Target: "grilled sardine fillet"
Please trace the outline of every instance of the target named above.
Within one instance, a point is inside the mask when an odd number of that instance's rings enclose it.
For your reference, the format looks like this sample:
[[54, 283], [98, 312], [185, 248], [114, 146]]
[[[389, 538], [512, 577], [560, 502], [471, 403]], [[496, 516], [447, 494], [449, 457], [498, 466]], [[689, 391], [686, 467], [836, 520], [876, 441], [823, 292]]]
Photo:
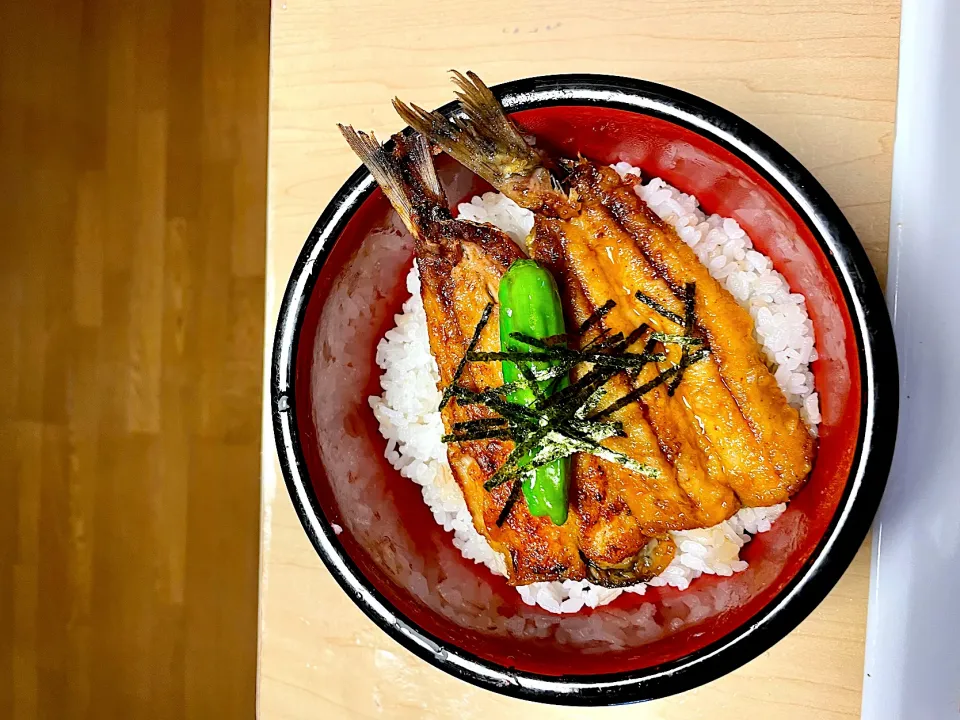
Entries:
[[[639, 404], [630, 403], [609, 417], [623, 424], [627, 437], [609, 437], [603, 444], [657, 470], [659, 476], [653, 477], [634, 472], [618, 464], [590, 456], [580, 459], [574, 481], [577, 490], [572, 501], [575, 511], [579, 502], [586, 511], [577, 515], [582, 527], [590, 527], [590, 503], [583, 499], [595, 495], [593, 478], [601, 477], [616, 488], [616, 493], [629, 508], [633, 519], [641, 532], [649, 536], [655, 536], [668, 531], [702, 526], [704, 519], [698, 507], [680, 486], [674, 466], [663, 451], [655, 430]], [[564, 302], [570, 315], [569, 327], [578, 327], [594, 314], [602, 303], [595, 303], [572, 267], [569, 256], [565, 251], [567, 237], [550, 231], [546, 224], [541, 223], [532, 244], [537, 259], [552, 271], [562, 289]], [[600, 412], [633, 389], [633, 383], [626, 373], [619, 373], [606, 383], [605, 396], [594, 412]], [[616, 319], [611, 323], [609, 312], [600, 322], [612, 335], [621, 331], [626, 338], [642, 321], [627, 329]], [[636, 338], [632, 351], [638, 352], [648, 340], [648, 332]], [[640, 377], [647, 378], [657, 374], [657, 367], [652, 364], [642, 370]], [[593, 337], [589, 334], [579, 340], [588, 344]], [[586, 472], [594, 464], [597, 469]]]
[[[579, 453], [573, 456], [570, 498], [572, 517], [578, 529], [580, 550], [587, 566], [587, 578], [596, 583], [607, 586], [631, 585], [659, 574], [674, 557], [675, 546], [667, 531], [696, 526], [697, 510], [677, 484], [673, 468], [661, 451], [655, 435], [636, 404], [630, 404], [609, 416], [610, 420], [622, 423], [626, 436], [606, 438], [602, 444], [658, 471], [657, 478], [635, 473], [621, 465], [589, 454]], [[565, 283], [561, 286], [568, 314], [567, 325], [572, 328], [580, 327], [595, 311], [577, 283]], [[618, 373], [605, 384], [606, 393], [594, 410], [599, 413], [630, 390], [630, 382], [625, 373]], [[562, 258], [540, 258], [556, 277], [563, 277]], [[595, 340], [601, 329], [599, 324], [578, 339], [582, 345]]]
[[[674, 529], [710, 526], [723, 521], [736, 512], [740, 504], [729, 486], [724, 466], [719, 461], [704, 433], [699, 433], [684, 394], [671, 398], [666, 383], [652, 390], [631, 406], [639, 421], [645, 424], [655, 446], [661, 450], [669, 468], [668, 478], [672, 478], [687, 499], [689, 509], [675, 518]], [[564, 268], [558, 278], [566, 286], [576, 286], [584, 295], [589, 311], [594, 311], [612, 298], [617, 304], [603, 319], [612, 332], [627, 335], [642, 323], [662, 332], [665, 328], [661, 318], [637, 301], [630, 289], [629, 269], [622, 266], [623, 258], [606, 252], [611, 233], [616, 233], [616, 227], [602, 228], [594, 217], [593, 227], [583, 214], [570, 221], [559, 221], [545, 218], [539, 222], [532, 248], [537, 259]], [[673, 487], [665, 481], [658, 485], [635, 481], [635, 486], [651, 498], [647, 502], [659, 508], [671, 499]], [[631, 384], [635, 386], [650, 382], [661, 369], [652, 364], [644, 368]], [[630, 381], [626, 381], [619, 397], [632, 390]], [[706, 360], [687, 368], [688, 373]], [[544, 242], [548, 238], [557, 238], [552, 242]]]
[[[682, 485], [701, 508], [707, 527], [725, 519], [739, 508], [737, 499], [749, 506], [765, 506], [786, 500], [789, 496], [773, 465], [769, 462], [721, 377], [718, 367], [709, 357], [687, 368], [673, 398], [664, 384], [647, 394], [642, 400], [669, 456], [674, 460]], [[592, 289], [598, 303], [612, 296], [619, 306], [607, 316], [612, 328], [618, 330], [635, 325], [639, 319], [668, 334], [683, 334], [684, 328], [637, 298], [636, 290], [682, 318], [685, 307], [647, 261], [633, 237], [620, 226], [603, 205], [593, 202], [590, 194], [580, 194], [584, 204], [578, 217], [564, 222], [568, 253], [577, 258], [573, 265], [592, 280], [584, 285]], [[587, 178], [603, 170], [581, 160], [570, 179], [576, 189], [583, 190]], [[659, 369], [680, 362], [681, 350], [676, 346], [667, 345], [668, 363]], [[651, 369], [637, 379], [647, 383], [656, 372]]]
[[580, 162], [571, 179], [571, 185], [582, 194], [585, 203], [602, 205], [623, 229], [629, 233], [651, 265], [676, 294], [680, 294], [687, 283], [696, 283], [698, 305], [697, 323], [709, 343], [721, 377], [758, 442], [764, 458], [775, 470], [781, 480], [779, 486], [764, 493], [758, 489], [757, 496], [773, 503], [784, 501], [801, 487], [811, 469], [815, 443], [795, 408], [789, 405], [775, 378], [765, 363], [760, 346], [754, 337], [752, 318], [733, 296], [714, 279], [689, 246], [682, 241], [671, 226], [658, 217], [613, 169]]
[[[476, 350], [500, 351], [497, 301], [500, 278], [514, 261], [526, 255], [507, 235], [491, 226], [453, 220], [433, 167], [426, 141], [421, 137], [394, 136], [392, 152], [379, 145], [373, 137], [341, 125], [346, 140], [369, 169], [414, 237], [431, 350], [439, 369], [441, 390], [448, 387], [488, 306], [492, 306]], [[576, 529], [571, 522], [558, 527], [547, 517], [531, 517], [524, 502], [514, 502], [501, 524], [497, 524], [512, 489], [509, 482], [489, 492], [483, 486], [502, 464], [514, 447], [509, 440], [485, 439], [447, 445], [449, 463], [466, 500], [476, 528], [507, 561], [509, 582], [519, 585], [540, 581], [584, 578], [586, 569], [578, 551]], [[478, 392], [503, 384], [500, 363], [467, 363], [458, 384]], [[454, 399], [444, 406], [442, 416], [447, 433], [456, 422], [493, 417], [494, 413], [482, 405], [461, 405]]]
[[[454, 75], [466, 117], [453, 124], [440, 115], [394, 102], [402, 116], [439, 146], [521, 205], [536, 212], [534, 255], [545, 255], [538, 247], [539, 237], [561, 237], [566, 271], [560, 282], [578, 282], [594, 308], [613, 298], [618, 307], [607, 318], [612, 330], [627, 333], [643, 320], [666, 333], [681, 333], [686, 329], [638, 299], [636, 290], [653, 299], [677, 318], [684, 314], [683, 297], [689, 283], [695, 284], [697, 327], [690, 332], [702, 334], [712, 357], [690, 366], [673, 396], [662, 385], [641, 400], [663, 450], [676, 469], [679, 483], [699, 508], [704, 524], [714, 524], [736, 511], [737, 499], [747, 506], [766, 506], [785, 500], [800, 487], [810, 470], [814, 444], [796, 410], [790, 407], [764, 362], [753, 336], [751, 319], [668, 226], [659, 220], [613, 170], [582, 160], [569, 164], [568, 193], [561, 191], [537, 151], [527, 145], [491, 93], [475, 75]], [[648, 380], [657, 370], [648, 367], [636, 381]], [[672, 347], [670, 361], [677, 363], [681, 351]]]

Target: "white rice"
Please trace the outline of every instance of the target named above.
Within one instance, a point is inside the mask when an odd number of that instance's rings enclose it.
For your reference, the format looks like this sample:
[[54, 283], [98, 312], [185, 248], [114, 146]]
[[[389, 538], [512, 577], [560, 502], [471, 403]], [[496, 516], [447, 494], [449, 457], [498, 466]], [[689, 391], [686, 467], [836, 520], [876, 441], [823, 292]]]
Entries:
[[[443, 427], [439, 411], [438, 371], [431, 355], [416, 263], [406, 279], [410, 294], [395, 322], [378, 346], [376, 362], [385, 371], [381, 377], [382, 395], [368, 398], [387, 443], [386, 458], [401, 474], [421, 486], [423, 497], [438, 524], [453, 535], [453, 543], [465, 557], [486, 566], [493, 572], [506, 576], [505, 559], [477, 532], [461, 492], [452, 475], [441, 438]], [[817, 394], [807, 364], [816, 359], [812, 324], [807, 315], [804, 296], [790, 292], [787, 282], [773, 267], [769, 259], [757, 251], [735, 220], [701, 212], [695, 197], [681, 193], [657, 177], [642, 185], [638, 179], [635, 191], [659, 216], [674, 226], [682, 239], [696, 251], [699, 258], [753, 316], [755, 333], [789, 402], [797, 408], [813, 434], [820, 419]], [[738, 555], [753, 534], [767, 531], [787, 507], [785, 503], [765, 508], [744, 508], [728, 520], [710, 528], [673, 532], [678, 554], [662, 574], [647, 583], [652, 586], [673, 586], [683, 591], [701, 574], [728, 576], [748, 568]], [[643, 583], [623, 589], [608, 589], [583, 581], [542, 582], [516, 588], [524, 602], [554, 613], [571, 613], [608, 604], [624, 592], [644, 594], [648, 585]], [[499, 194], [490, 192], [459, 205], [459, 218], [498, 225], [522, 246], [533, 225], [533, 214]], [[614, 167], [622, 177], [639, 176], [640, 170], [621, 162]]]

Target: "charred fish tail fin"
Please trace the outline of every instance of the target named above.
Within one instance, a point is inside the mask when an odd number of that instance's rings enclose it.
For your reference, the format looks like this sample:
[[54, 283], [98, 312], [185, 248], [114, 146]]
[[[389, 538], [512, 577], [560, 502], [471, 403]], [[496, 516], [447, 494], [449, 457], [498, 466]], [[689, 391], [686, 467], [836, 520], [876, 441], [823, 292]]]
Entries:
[[356, 130], [351, 126], [337, 125], [347, 142], [371, 173], [409, 230], [416, 236], [421, 233], [425, 222], [438, 219], [437, 210], [441, 210], [443, 215], [449, 213], [447, 201], [436, 174], [427, 140], [421, 135], [406, 136], [402, 134], [394, 135], [392, 152], [387, 145], [380, 145], [374, 134]]
[[453, 83], [459, 88], [456, 94], [460, 101], [461, 108], [467, 118], [467, 126], [480, 143], [497, 162], [501, 172], [517, 174], [530, 174], [542, 166], [542, 159], [527, 142], [512, 121], [507, 118], [502, 106], [493, 93], [474, 72], [469, 71], [465, 74], [452, 70]]
[[475, 73], [452, 71], [454, 83], [459, 87], [457, 94], [464, 117], [449, 120], [442, 114], [425, 110], [415, 105], [408, 105], [396, 98], [393, 103], [396, 110], [409, 125], [427, 137], [459, 162], [525, 207], [538, 208], [550, 197], [563, 195], [540, 155], [528, 144], [512, 121], [507, 118], [501, 105], [492, 92]]
[[393, 102], [394, 107], [404, 121], [463, 165], [499, 189], [502, 185], [505, 175], [498, 158], [490, 143], [463, 120], [451, 121], [438, 112], [426, 110], [414, 104], [408, 105], [396, 97]]

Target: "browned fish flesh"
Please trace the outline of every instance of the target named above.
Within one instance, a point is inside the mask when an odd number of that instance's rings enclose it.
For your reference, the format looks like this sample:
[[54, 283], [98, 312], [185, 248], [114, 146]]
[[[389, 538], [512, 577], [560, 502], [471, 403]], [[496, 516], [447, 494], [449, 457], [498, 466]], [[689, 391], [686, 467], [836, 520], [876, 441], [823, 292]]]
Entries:
[[[636, 584], [658, 574], [672, 560], [675, 547], [667, 531], [696, 526], [697, 510], [676, 483], [673, 468], [661, 451], [656, 437], [637, 405], [631, 403], [610, 416], [611, 420], [621, 422], [625, 436], [607, 438], [601, 444], [657, 470], [657, 475], [637, 474], [618, 463], [579, 452], [573, 459], [570, 499], [573, 520], [577, 525], [580, 549], [587, 566], [587, 577], [596, 583], [608, 586]], [[567, 324], [571, 329], [581, 326], [594, 312], [578, 283], [563, 283], [564, 304], [569, 314]], [[631, 385], [625, 373], [619, 373], [606, 382], [606, 394], [594, 410], [601, 411], [628, 392]], [[563, 277], [563, 258], [539, 258], [557, 277]], [[575, 339], [583, 345], [593, 342], [601, 331], [600, 325]], [[542, 244], [551, 240], [543, 237]]]
[[[764, 506], [787, 500], [789, 492], [761, 447], [724, 383], [716, 363], [708, 359], [687, 368], [674, 396], [670, 397], [667, 386], [657, 388], [643, 398], [660, 437], [677, 462], [684, 486], [699, 503], [712, 526], [737, 510], [737, 502], [731, 504], [730, 489], [747, 506]], [[635, 293], [639, 291], [676, 315], [684, 314], [683, 304], [647, 261], [633, 237], [618, 224], [602, 204], [589, 204], [592, 197], [584, 179], [605, 170], [581, 160], [570, 179], [581, 195], [585, 207], [579, 216], [567, 223], [581, 232], [568, 245], [570, 252], [578, 256], [580, 267], [592, 273], [598, 302], [617, 293], [620, 312], [610, 313], [610, 323], [631, 324], [637, 316], [666, 334], [682, 334], [683, 327], [639, 300]], [[681, 351], [675, 346], [667, 346], [668, 364], [677, 364]], [[689, 472], [680, 472], [681, 464], [687, 465]]]
[[[648, 421], [650, 435], [661, 450], [671, 469], [668, 477], [673, 477], [692, 507], [689, 511], [674, 518], [674, 530], [708, 526], [723, 521], [735, 512], [740, 504], [728, 485], [725, 470], [691, 419], [689, 405], [667, 395], [667, 385], [661, 385], [643, 396], [634, 407], [639, 419]], [[594, 233], [600, 232], [596, 227], [583, 233], [577, 223], [579, 217], [569, 222], [546, 219], [539, 224], [544, 227], [553, 226], [553, 233], [538, 229], [532, 246], [535, 256], [544, 261], [554, 261], [559, 252], [563, 258], [562, 283], [582, 288], [589, 311], [594, 311], [612, 298], [617, 304], [603, 319], [612, 332], [628, 333], [643, 322], [656, 330], [665, 329], [658, 317], [622, 288], [631, 286], [623, 275], [624, 269], [601, 249], [592, 247]], [[660, 508], [666, 500], [665, 487], [635, 480], [634, 484], [650, 497], [649, 503]], [[636, 386], [652, 381], [661, 369], [651, 363], [631, 382]], [[560, 238], [551, 246], [543, 240], [550, 235]], [[601, 243], [612, 230], [601, 232]]]
[[[604, 444], [640, 462], [650, 465], [660, 471], [656, 477], [636, 473], [616, 463], [600, 460], [597, 472], [591, 474], [608, 478], [617, 486], [617, 492], [629, 507], [633, 518], [643, 533], [652, 536], [671, 530], [679, 530], [702, 526], [705, 519], [697, 506], [679, 484], [674, 464], [664, 452], [656, 432], [639, 404], [631, 402], [610, 417], [623, 423], [626, 437], [609, 437]], [[569, 327], [577, 327], [597, 311], [599, 305], [592, 301], [579, 276], [572, 269], [569, 255], [565, 250], [567, 237], [558, 232], [551, 232], [548, 223], [542, 223], [536, 229], [537, 234], [532, 243], [537, 259], [550, 269], [561, 282], [565, 303], [571, 315]], [[607, 382], [605, 398], [597, 408], [598, 412], [630, 391], [634, 384], [626, 373], [620, 373]], [[644, 321], [639, 321], [630, 328], [624, 328], [620, 322], [610, 321], [611, 311], [598, 323], [613, 332], [622, 332], [625, 336]], [[589, 487], [587, 475], [579, 471], [574, 478], [574, 487]], [[656, 366], [652, 364], [641, 371], [640, 379], [648, 380], [657, 373]], [[584, 514], [579, 518], [582, 525], [589, 525], [589, 514]], [[643, 345], [649, 336], [641, 335], [636, 344]], [[579, 491], [573, 494], [578, 497], [591, 493]], [[589, 335], [580, 339], [587, 342], [592, 339]], [[581, 467], [586, 466], [586, 459], [581, 459]], [[731, 495], [730, 502], [736, 503]]]

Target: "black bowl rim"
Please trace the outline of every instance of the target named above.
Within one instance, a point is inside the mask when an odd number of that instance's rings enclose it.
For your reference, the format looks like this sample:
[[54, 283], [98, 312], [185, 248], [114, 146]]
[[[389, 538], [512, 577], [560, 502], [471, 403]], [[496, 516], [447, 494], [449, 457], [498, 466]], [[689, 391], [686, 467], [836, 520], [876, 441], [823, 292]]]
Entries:
[[[879, 505], [891, 463], [898, 419], [898, 371], [893, 332], [881, 289], [859, 239], [831, 197], [802, 164], [765, 133], [727, 110], [691, 94], [661, 84], [619, 76], [588, 74], [565, 74], [525, 78], [492, 87], [509, 112], [548, 106], [607, 106], [662, 118], [697, 132], [737, 155], [765, 178], [794, 206], [825, 252], [840, 285], [854, 323], [862, 383], [861, 421], [853, 468], [836, 513], [819, 545], [792, 581], [748, 622], [706, 647], [674, 661], [638, 671], [611, 674], [550, 676], [521, 671], [486, 661], [425, 632], [406, 617], [373, 587], [343, 550], [321, 508], [309, 480], [298, 431], [293, 388], [300, 327], [320, 269], [348, 220], [374, 189], [374, 181], [363, 165], [350, 176], [321, 214], [298, 256], [280, 307], [270, 370], [271, 417], [283, 476], [297, 515], [317, 552], [338, 583], [368, 617], [403, 646], [436, 667], [473, 684], [512, 697], [564, 705], [613, 705], [665, 697], [710, 682], [754, 659], [789, 633], [823, 600], [852, 561], [864, 539]], [[438, 109], [450, 118], [458, 113], [455, 101]]]

